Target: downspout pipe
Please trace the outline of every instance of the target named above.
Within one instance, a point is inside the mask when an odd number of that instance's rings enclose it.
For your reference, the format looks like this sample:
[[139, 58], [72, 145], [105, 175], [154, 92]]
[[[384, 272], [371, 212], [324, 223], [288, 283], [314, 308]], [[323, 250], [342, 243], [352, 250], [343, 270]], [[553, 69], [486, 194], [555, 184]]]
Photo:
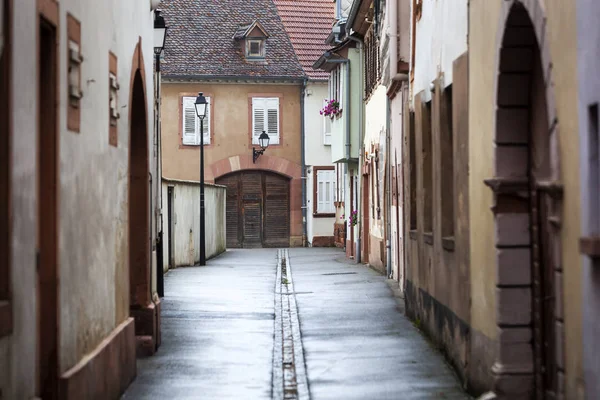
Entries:
[[307, 247], [307, 189], [306, 148], [305, 116], [305, 102], [307, 79], [305, 78], [302, 84], [302, 88], [300, 97], [301, 121], [301, 155], [302, 173], [301, 177], [302, 183], [302, 206], [303, 240], [302, 238], [303, 247]]
[[387, 278], [393, 278], [392, 263], [392, 253], [391, 249], [392, 235], [391, 222], [392, 200], [391, 189], [392, 185], [391, 168], [391, 129], [390, 131], [391, 123], [391, 100], [386, 95], [386, 164], [385, 162], [387, 187], [386, 194], [386, 209], [387, 215], [386, 228], [387, 232], [386, 237], [386, 244]]

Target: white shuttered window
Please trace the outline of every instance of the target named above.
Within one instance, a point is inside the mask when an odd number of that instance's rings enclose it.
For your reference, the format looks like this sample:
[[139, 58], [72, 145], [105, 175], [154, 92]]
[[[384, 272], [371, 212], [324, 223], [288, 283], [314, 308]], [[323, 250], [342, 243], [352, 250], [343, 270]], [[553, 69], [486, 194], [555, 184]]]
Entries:
[[280, 126], [279, 103], [279, 98], [252, 98], [252, 125], [253, 129], [252, 136], [252, 144], [259, 144], [258, 139], [262, 132], [266, 131], [270, 138], [270, 144], [280, 144]]
[[316, 178], [317, 180], [317, 192], [315, 192], [317, 204], [317, 214], [330, 214], [335, 213], [335, 207], [334, 203], [335, 199], [336, 177], [336, 170], [317, 170]]
[[[182, 100], [182, 141], [183, 145], [200, 145], [200, 140], [201, 122], [196, 113], [195, 106], [196, 97], [183, 97]], [[211, 117], [210, 113], [211, 109], [211, 97], [206, 97], [208, 103], [206, 115], [203, 122], [204, 144], [206, 145], [210, 144], [211, 136]]]

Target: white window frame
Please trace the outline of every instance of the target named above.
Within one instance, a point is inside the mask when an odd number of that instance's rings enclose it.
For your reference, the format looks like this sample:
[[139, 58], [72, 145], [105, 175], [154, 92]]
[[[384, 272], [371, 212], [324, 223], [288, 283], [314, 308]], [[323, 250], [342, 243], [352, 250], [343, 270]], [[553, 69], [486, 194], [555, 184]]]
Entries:
[[[200, 146], [200, 137], [201, 123], [196, 113], [195, 106], [194, 104], [197, 97], [187, 96], [182, 96], [181, 110], [182, 114], [181, 118], [182, 124], [182, 144], [188, 146]], [[208, 96], [205, 96], [208, 103], [206, 116], [203, 121], [204, 139], [204, 145], [211, 145], [212, 121], [211, 109], [212, 98]], [[193, 113], [194, 117], [194, 124], [193, 135], [191, 132], [190, 128], [186, 123], [186, 113]]]
[[315, 174], [314, 178], [316, 182], [316, 190], [314, 194], [316, 207], [315, 215], [330, 214], [335, 214], [336, 210], [335, 204], [336, 198], [336, 169], [320, 169], [316, 167], [314, 168]]
[[[252, 97], [252, 144], [259, 144], [258, 139], [263, 130], [266, 131], [270, 139], [269, 145], [276, 145], [280, 144], [281, 136], [281, 124], [280, 101], [280, 97]], [[276, 116], [276, 124], [270, 123], [269, 121], [274, 122], [272, 117], [274, 112]], [[262, 119], [258, 117], [262, 114]]]

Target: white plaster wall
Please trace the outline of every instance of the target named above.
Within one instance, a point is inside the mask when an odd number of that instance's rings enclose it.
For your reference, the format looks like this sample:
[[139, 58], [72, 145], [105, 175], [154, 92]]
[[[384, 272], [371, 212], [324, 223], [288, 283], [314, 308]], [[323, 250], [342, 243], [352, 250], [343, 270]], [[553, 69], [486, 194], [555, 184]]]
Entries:
[[414, 77], [412, 89], [413, 96], [425, 90], [427, 100], [431, 98], [429, 87], [430, 83], [437, 78], [440, 72], [444, 73], [444, 88], [453, 82], [453, 61], [467, 50], [468, 20], [468, 0], [436, 1], [422, 1], [422, 15], [416, 26], [416, 35]]
[[[165, 211], [163, 252], [164, 270], [168, 270], [168, 238], [170, 226], [174, 226], [173, 238], [174, 242], [173, 255], [176, 267], [193, 265], [199, 262], [200, 257], [199, 242], [200, 236], [199, 232], [200, 198], [199, 184], [195, 182], [172, 181], [164, 180], [162, 186]], [[226, 250], [226, 187], [217, 185], [205, 184], [205, 247], [207, 259], [217, 256]], [[173, 187], [173, 225], [168, 221], [167, 208], [167, 194], [169, 185]]]
[[305, 141], [306, 157], [305, 159], [306, 165], [315, 166], [323, 166], [332, 165], [331, 158], [331, 145], [324, 145], [324, 130], [323, 117], [318, 113], [323, 107], [324, 100], [328, 98], [328, 82], [309, 82], [306, 87], [305, 104]]
[[[332, 166], [331, 145], [324, 145], [324, 126], [323, 117], [318, 112], [323, 108], [324, 100], [328, 98], [328, 82], [308, 82], [305, 99], [305, 146], [306, 152], [305, 157], [306, 167], [321, 166]], [[311, 244], [314, 236], [332, 236], [335, 218], [314, 218], [313, 213], [314, 195], [313, 191], [315, 178], [314, 173], [311, 167], [310, 173], [307, 173], [306, 187], [307, 199], [307, 239]]]
[[403, 101], [405, 89], [400, 91], [390, 103], [390, 165], [397, 165], [397, 170], [396, 174], [398, 178], [398, 206], [392, 205], [391, 209], [392, 253], [393, 270], [394, 278], [400, 282], [400, 288], [403, 289], [405, 276], [404, 271], [403, 248], [403, 199], [402, 194], [404, 190], [402, 176], [403, 162], [402, 155], [403, 148], [402, 144], [404, 115], [403, 114]]
[[[66, 90], [61, 90], [60, 115], [60, 161], [60, 274], [61, 278], [60, 297], [62, 308], [60, 323], [60, 371], [64, 372], [77, 363], [80, 354], [88, 352], [119, 323], [124, 319], [117, 310], [129, 307], [128, 281], [115, 287], [115, 275], [120, 274], [126, 281], [128, 264], [127, 236], [130, 90], [132, 59], [140, 37], [144, 59], [149, 160], [149, 171], [155, 170], [153, 136], [153, 18], [148, 1], [130, 1], [112, 0], [109, 7], [105, 2], [71, 0], [63, 0], [60, 4], [62, 29], [60, 62], [61, 82], [67, 82], [67, 69], [66, 10], [81, 22], [81, 49], [84, 59], [81, 78], [83, 95], [81, 106], [81, 133], [77, 134], [67, 130], [66, 123], [68, 95]], [[109, 50], [118, 57], [119, 99], [118, 145], [115, 149], [108, 144], [108, 74]], [[123, 297], [115, 291], [126, 291]]]
[[36, 263], [37, 207], [37, 173], [35, 161], [37, 156], [37, 120], [31, 116], [37, 109], [37, 83], [36, 52], [37, 32], [32, 28], [37, 20], [37, 5], [35, 0], [18, 0], [13, 2], [13, 22], [12, 111], [14, 132], [11, 145], [13, 163], [11, 171], [12, 228], [11, 235], [11, 262], [10, 275], [12, 286], [11, 302], [13, 314], [13, 334], [0, 340], [0, 370], [5, 377], [0, 383], [4, 398], [10, 399], [28, 399], [34, 396], [36, 377], [36, 335], [31, 332], [37, 332], [36, 305], [37, 274], [34, 267]]

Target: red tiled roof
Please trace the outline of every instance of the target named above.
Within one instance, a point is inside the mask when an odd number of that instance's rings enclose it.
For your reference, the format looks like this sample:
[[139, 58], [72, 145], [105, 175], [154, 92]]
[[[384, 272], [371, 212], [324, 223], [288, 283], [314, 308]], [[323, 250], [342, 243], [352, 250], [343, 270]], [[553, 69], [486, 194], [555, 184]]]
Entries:
[[312, 66], [317, 59], [330, 47], [324, 42], [331, 32], [334, 19], [334, 2], [331, 0], [274, 0], [283, 23], [299, 60], [305, 72], [311, 80], [327, 80], [329, 76], [328, 72], [314, 70]]

